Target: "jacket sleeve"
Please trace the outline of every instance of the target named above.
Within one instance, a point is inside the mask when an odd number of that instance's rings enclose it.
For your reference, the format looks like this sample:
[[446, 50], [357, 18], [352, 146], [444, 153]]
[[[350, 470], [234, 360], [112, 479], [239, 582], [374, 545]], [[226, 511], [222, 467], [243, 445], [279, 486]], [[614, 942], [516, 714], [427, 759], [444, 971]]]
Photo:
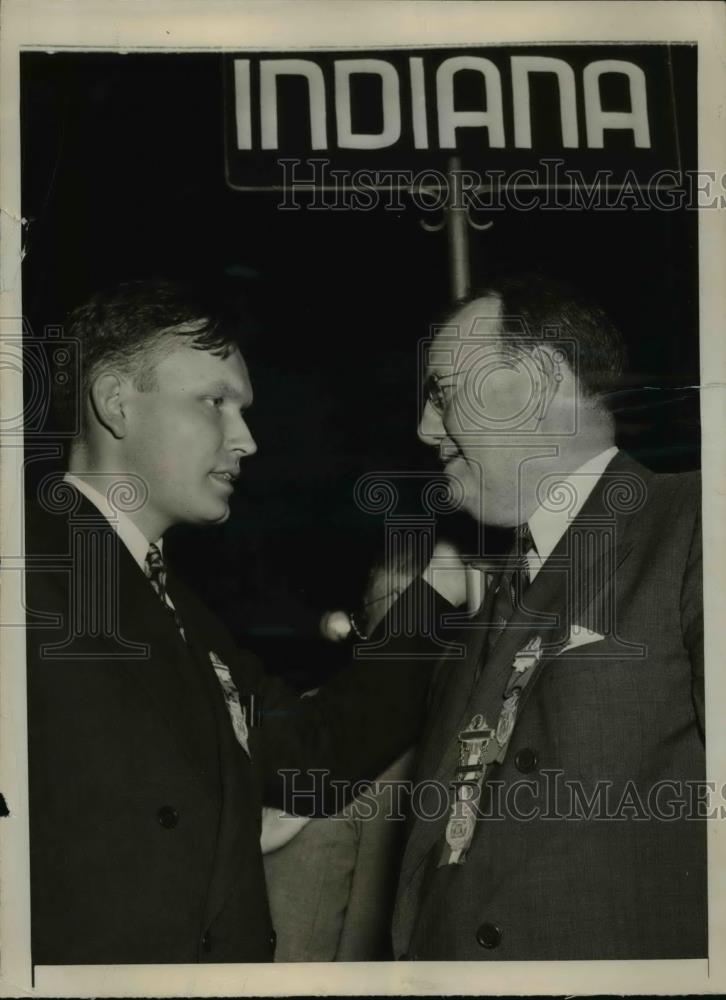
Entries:
[[[434, 667], [447, 648], [438, 625], [442, 614], [453, 608], [423, 581], [418, 580], [404, 593], [375, 632], [369, 644], [373, 656], [357, 656], [313, 696], [300, 698], [278, 678], [268, 677], [258, 664], [255, 681], [257, 693], [262, 697], [261, 762], [265, 802], [298, 814], [333, 814], [362, 789], [362, 784], [375, 778], [418, 739], [425, 717], [429, 684]], [[401, 628], [395, 636], [390, 630], [391, 622], [403, 622], [402, 606], [423, 614], [413, 621], [427, 621], [433, 627]]]

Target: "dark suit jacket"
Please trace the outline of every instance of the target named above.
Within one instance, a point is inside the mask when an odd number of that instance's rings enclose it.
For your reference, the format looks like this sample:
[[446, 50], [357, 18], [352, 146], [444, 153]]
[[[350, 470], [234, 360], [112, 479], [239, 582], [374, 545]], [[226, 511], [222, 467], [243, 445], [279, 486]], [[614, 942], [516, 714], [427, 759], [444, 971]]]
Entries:
[[[706, 956], [706, 824], [688, 816], [689, 783], [704, 780], [702, 589], [699, 482], [696, 474], [654, 475], [619, 452], [525, 596], [526, 609], [517, 612], [478, 675], [493, 598], [485, 602], [478, 629], [466, 631], [467, 658], [443, 663], [432, 685], [431, 708], [417, 764], [417, 778], [450, 783], [457, 763], [457, 735], [478, 711], [495, 724], [515, 652], [538, 633], [549, 644], [568, 635], [571, 623], [582, 624], [606, 638], [557, 655], [551, 645], [525, 692], [505, 762], [494, 766], [466, 864], [439, 867], [446, 823], [438, 791], [422, 797], [419, 810], [440, 817], [435, 820], [414, 819], [403, 864], [394, 922], [394, 954], [415, 959], [582, 959], [681, 958]], [[608, 792], [607, 805], [577, 808], [578, 788], [587, 798]], [[536, 615], [553, 614], [551, 629]], [[678, 795], [686, 800], [685, 810], [673, 804]], [[657, 792], [657, 782], [677, 782]]]
[[[167, 584], [190, 640], [186, 645], [144, 575], [105, 519], [76, 491], [65, 485], [45, 496], [45, 512], [30, 512], [27, 533], [28, 680], [32, 952], [34, 964], [267, 961], [274, 956], [274, 933], [269, 916], [259, 842], [262, 801], [292, 807], [275, 772], [280, 768], [329, 768], [335, 778], [373, 778], [417, 738], [431, 669], [410, 659], [355, 662], [314, 698], [299, 699], [281, 681], [267, 677], [256, 658], [237, 649], [228, 631], [170, 574]], [[208, 655], [211, 650], [227, 665], [243, 698], [252, 692], [264, 699], [263, 725], [250, 730], [251, 760], [237, 741]]]

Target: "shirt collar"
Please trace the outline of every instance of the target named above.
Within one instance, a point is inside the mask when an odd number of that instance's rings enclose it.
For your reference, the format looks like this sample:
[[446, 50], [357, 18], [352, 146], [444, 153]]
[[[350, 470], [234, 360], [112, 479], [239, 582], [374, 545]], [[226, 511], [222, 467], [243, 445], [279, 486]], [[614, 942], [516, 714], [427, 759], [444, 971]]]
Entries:
[[548, 509], [540, 505], [530, 518], [528, 524], [541, 563], [549, 557], [569, 526], [572, 520], [576, 517], [608, 465], [619, 450], [616, 446], [612, 446], [591, 458], [563, 480], [555, 481], [550, 488], [550, 492], [565, 488], [565, 494], [571, 490], [575, 502], [564, 509]]
[[[105, 496], [84, 480], [71, 473], [65, 473], [64, 480], [73, 486], [87, 498], [109, 521], [112, 527], [135, 561], [144, 572], [147, 554], [151, 543], [125, 512], [112, 505]], [[161, 550], [163, 541], [160, 537], [156, 542], [157, 547]]]

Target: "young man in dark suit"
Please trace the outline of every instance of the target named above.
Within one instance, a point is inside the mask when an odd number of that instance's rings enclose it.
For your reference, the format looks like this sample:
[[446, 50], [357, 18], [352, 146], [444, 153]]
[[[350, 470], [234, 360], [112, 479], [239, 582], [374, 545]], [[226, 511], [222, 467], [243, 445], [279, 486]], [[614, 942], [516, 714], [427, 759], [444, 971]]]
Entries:
[[[607, 394], [617, 385], [624, 362], [620, 335], [602, 312], [565, 287], [533, 277], [494, 283], [454, 310], [430, 343], [420, 438], [438, 449], [460, 504], [480, 523], [518, 529], [515, 547], [491, 580], [478, 615], [459, 619], [467, 657], [443, 661], [435, 676], [415, 774], [426, 788], [406, 846], [394, 921], [394, 954], [409, 959], [515, 960], [696, 958], [706, 956], [706, 831], [698, 789], [704, 790], [703, 635], [699, 477], [694, 473], [656, 476], [617, 448]], [[441, 803], [440, 789], [453, 789], [453, 801]]]
[[411, 658], [355, 662], [314, 697], [299, 699], [280, 681], [266, 676], [256, 658], [238, 650], [226, 629], [170, 572], [164, 559], [163, 533], [175, 523], [216, 524], [229, 517], [229, 499], [243, 461], [257, 450], [245, 417], [253, 395], [246, 364], [228, 328], [207, 308], [170, 283], [124, 283], [95, 297], [72, 314], [66, 335], [79, 341], [83, 376], [60, 387], [60, 411], [81, 399], [82, 427], [71, 448], [67, 475], [44, 480], [28, 507], [26, 539], [32, 957], [35, 964], [268, 961], [274, 957], [274, 933], [268, 911], [260, 846], [261, 804], [293, 808], [279, 769], [328, 769], [333, 779], [374, 778], [418, 737], [430, 670]]

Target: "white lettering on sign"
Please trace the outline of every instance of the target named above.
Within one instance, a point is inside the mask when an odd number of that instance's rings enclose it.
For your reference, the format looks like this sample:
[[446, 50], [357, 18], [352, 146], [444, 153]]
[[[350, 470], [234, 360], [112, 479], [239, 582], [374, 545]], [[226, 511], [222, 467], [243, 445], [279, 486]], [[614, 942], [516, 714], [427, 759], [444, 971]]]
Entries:
[[[462, 127], [483, 127], [488, 129], [490, 147], [501, 148], [505, 147], [501, 79], [496, 65], [489, 60], [481, 57], [461, 56], [445, 60], [438, 68], [436, 77], [439, 138], [440, 148], [456, 148], [456, 129]], [[472, 70], [480, 72], [485, 83], [486, 111], [455, 111], [454, 106], [454, 75], [461, 70]]]
[[423, 58], [412, 56], [409, 60], [409, 71], [411, 86], [412, 121], [414, 142], [414, 149], [428, 149], [428, 128], [426, 110], [425, 81]]
[[250, 67], [249, 60], [238, 59], [234, 61], [235, 89], [236, 98], [235, 103], [237, 138], [238, 149], [252, 149], [252, 128], [250, 82]]
[[511, 60], [513, 99], [514, 136], [516, 148], [532, 148], [529, 77], [531, 73], [555, 73], [558, 81], [562, 143], [564, 148], [578, 148], [578, 136], [575, 75], [571, 67], [563, 60], [555, 58], [539, 56], [513, 56]]
[[261, 143], [262, 149], [278, 149], [278, 126], [277, 77], [283, 75], [303, 76], [307, 81], [310, 119], [311, 145], [312, 150], [327, 149], [325, 84], [321, 68], [311, 60], [293, 59], [282, 60], [260, 60], [260, 97]]
[[[507, 142], [505, 131], [501, 75], [495, 63], [483, 57], [460, 55], [443, 60], [436, 72], [435, 93], [438, 142], [430, 140], [426, 107], [433, 95], [427, 93], [423, 57], [409, 57], [408, 70], [411, 101], [411, 127], [414, 149], [456, 149], [459, 129], [485, 129], [489, 148], [506, 148]], [[382, 58], [335, 59], [333, 76], [336, 148], [370, 150], [392, 147], [401, 138], [403, 119], [399, 72], [393, 64]], [[612, 59], [592, 62], [584, 68], [582, 78], [587, 148], [603, 149], [606, 130], [631, 131], [636, 148], [651, 148], [645, 73], [633, 62]], [[326, 82], [321, 67], [310, 59], [260, 59], [259, 64], [259, 126], [261, 150], [279, 150], [277, 78], [281, 76], [299, 77], [305, 81], [311, 150], [328, 150], [328, 134]], [[511, 56], [513, 147], [523, 149], [532, 149], [531, 75], [547, 73], [557, 78], [562, 148], [580, 147], [577, 117], [577, 79], [571, 66], [562, 59], [535, 55]], [[354, 131], [351, 83], [353, 75], [373, 75], [381, 81], [381, 130], [375, 133]], [[253, 116], [250, 59], [234, 59], [235, 115], [238, 150], [253, 150]], [[600, 78], [605, 74], [619, 74], [627, 79], [630, 111], [609, 111], [602, 108]], [[477, 72], [481, 80], [481, 108], [464, 110], [455, 107], [455, 79], [461, 71]]]
[[[381, 59], [335, 60], [335, 88], [337, 143], [340, 148], [349, 149], [375, 149], [388, 147], [399, 140], [401, 132], [401, 110], [398, 73], [393, 65]], [[354, 74], [378, 75], [382, 83], [382, 98], [383, 130], [377, 134], [353, 132], [350, 87], [350, 77]]]
[[[636, 148], [647, 148], [651, 145], [648, 121], [645, 74], [641, 68], [630, 62], [619, 60], [601, 60], [589, 64], [585, 69], [583, 75], [588, 146], [592, 148], [604, 148], [604, 129], [630, 129], [633, 133]], [[627, 76], [629, 84], [631, 112], [603, 111], [600, 100], [600, 77], [606, 73], [619, 73]]]

